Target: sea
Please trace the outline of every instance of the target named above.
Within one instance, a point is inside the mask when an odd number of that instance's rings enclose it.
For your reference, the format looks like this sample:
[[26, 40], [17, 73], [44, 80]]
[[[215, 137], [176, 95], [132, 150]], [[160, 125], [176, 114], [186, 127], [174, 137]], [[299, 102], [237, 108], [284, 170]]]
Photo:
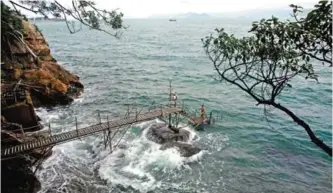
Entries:
[[[204, 131], [195, 131], [184, 118], [181, 123], [193, 136], [189, 142], [202, 149], [200, 153], [188, 158], [182, 157], [176, 149], [160, 150], [160, 145], [148, 140], [141, 132], [153, 124], [162, 121], [158, 119], [131, 125], [127, 132], [123, 131], [124, 137], [116, 136], [112, 144], [120, 143], [112, 152], [104, 146], [103, 133], [97, 134], [54, 146], [52, 156], [46, 159], [36, 173], [42, 185], [40, 193], [62, 192], [79, 192], [118, 193], [122, 192], [141, 193], [167, 193], [171, 192], [188, 193], [246, 192], [261, 193], [271, 192], [318, 193], [332, 192], [332, 159], [311, 142], [305, 130], [293, 122], [291, 118], [282, 112], [272, 107], [257, 106], [252, 98], [235, 86], [219, 81], [212, 63], [205, 54], [201, 40], [212, 33], [217, 28], [222, 28], [238, 37], [248, 36], [252, 21], [244, 19], [208, 19], [181, 19], [173, 23], [166, 19], [125, 19], [124, 24], [128, 27], [119, 39], [102, 32], [85, 28], [76, 34], [70, 34], [64, 22], [40, 21], [35, 22], [44, 35], [51, 49], [51, 54], [62, 66], [78, 76], [85, 87], [84, 92], [70, 105], [36, 109], [44, 125], [51, 125], [52, 133], [55, 134], [76, 129], [76, 119], [78, 128], [99, 123], [99, 118], [103, 121], [115, 119], [124, 116], [129, 108], [146, 111], [152, 106], [168, 104], [170, 80], [172, 85], [172, 91], [178, 93], [178, 98], [190, 112], [199, 112], [200, 105], [204, 104], [207, 112], [212, 111], [216, 124], [207, 126]], [[319, 76], [318, 81], [297, 77], [291, 83], [292, 87], [284, 90], [277, 100], [282, 105], [288, 108], [309, 124], [317, 136], [332, 147], [332, 70], [328, 66], [314, 61], [315, 71]]]

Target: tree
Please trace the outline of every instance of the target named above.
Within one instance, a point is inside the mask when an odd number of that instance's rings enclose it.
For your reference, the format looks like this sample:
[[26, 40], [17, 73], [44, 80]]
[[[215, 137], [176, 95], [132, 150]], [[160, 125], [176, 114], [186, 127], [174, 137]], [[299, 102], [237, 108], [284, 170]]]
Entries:
[[[10, 0], [10, 2], [16, 12], [19, 13], [17, 8], [21, 8], [27, 10], [36, 14], [40, 14], [44, 16], [44, 18], [49, 18], [50, 15], [56, 18], [64, 17], [68, 29], [71, 34], [78, 32], [82, 30], [82, 24], [92, 29], [104, 32], [114, 37], [119, 38], [121, 34], [119, 31], [113, 32], [111, 31], [114, 30], [125, 29], [122, 22], [123, 13], [119, 12], [119, 14], [117, 10], [108, 11], [104, 9], [98, 9], [93, 1], [77, 0], [71, 0], [71, 7], [67, 8], [56, 0], [52, 1], [38, 0], [23, 0], [16, 2]], [[79, 22], [79, 27], [76, 26], [74, 21], [69, 19], [71, 18]]]
[[225, 81], [238, 87], [254, 99], [258, 105], [270, 105], [282, 111], [291, 117], [293, 121], [304, 128], [312, 142], [332, 157], [332, 148], [319, 139], [311, 129], [310, 125], [308, 124], [289, 109], [279, 103], [277, 99], [286, 87], [291, 87], [291, 80], [297, 76], [305, 75], [305, 78], [317, 79], [312, 63], [314, 61], [319, 61], [332, 66], [331, 55], [332, 57], [332, 2], [324, 1], [320, 1], [311, 12], [309, 12], [305, 18], [299, 18], [299, 14], [302, 10], [302, 6], [290, 5], [293, 9], [293, 20], [281, 21], [275, 17], [268, 19], [263, 19], [259, 22], [253, 22], [251, 31], [249, 31], [252, 35], [248, 37], [238, 38], [225, 32], [224, 29], [216, 29], [217, 34], [212, 34], [202, 40], [206, 54], [213, 63], [215, 69], [218, 74], [221, 81]]
[[64, 18], [68, 29], [71, 34], [76, 33], [82, 30], [82, 25], [86, 26], [92, 29], [104, 32], [114, 37], [118, 38], [122, 35], [120, 29], [127, 29], [123, 25], [123, 13], [119, 12], [116, 10], [109, 11], [97, 8], [93, 1], [77, 0], [71, 0], [71, 7], [67, 8], [56, 0], [52, 1], [38, 0], [29, 0], [13, 1], [9, 0], [9, 3], [13, 6], [13, 10], [2, 1], [1, 2], [1, 39], [2, 55], [8, 57], [12, 60], [14, 59], [9, 45], [15, 41], [17, 41], [24, 45], [34, 59], [34, 61], [38, 61], [38, 57], [33, 52], [25, 43], [23, 39], [24, 33], [21, 20], [28, 20], [25, 16], [20, 13], [19, 8], [32, 12], [36, 14], [40, 14], [47, 18], [50, 16], [57, 18]]

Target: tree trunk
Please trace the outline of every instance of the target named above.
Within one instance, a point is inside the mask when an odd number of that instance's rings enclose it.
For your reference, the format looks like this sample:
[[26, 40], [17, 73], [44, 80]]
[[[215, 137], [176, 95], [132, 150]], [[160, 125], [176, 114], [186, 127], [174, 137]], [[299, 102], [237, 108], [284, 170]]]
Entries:
[[330, 156], [332, 157], [332, 147], [331, 147], [327, 145], [316, 136], [311, 129], [310, 126], [301, 119], [299, 118], [292, 112], [288, 109], [284, 107], [279, 104], [273, 102], [268, 105], [271, 105], [284, 112], [290, 116], [297, 124], [303, 127], [306, 131], [312, 142], [314, 143], [323, 150]]

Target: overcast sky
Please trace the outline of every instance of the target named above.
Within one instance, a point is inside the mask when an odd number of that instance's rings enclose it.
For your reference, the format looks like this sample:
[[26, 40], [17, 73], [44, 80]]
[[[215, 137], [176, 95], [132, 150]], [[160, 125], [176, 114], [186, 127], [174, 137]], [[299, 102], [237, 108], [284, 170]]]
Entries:
[[[190, 12], [205, 13], [235, 12], [258, 9], [268, 9], [287, 8], [291, 4], [295, 4], [303, 6], [305, 8], [312, 8], [314, 4], [319, 1], [313, 0], [95, 0], [98, 7], [111, 10], [117, 8], [124, 13], [125, 17], [136, 18], [144, 18], [156, 15], [161, 15]], [[65, 5], [70, 5], [71, 0], [57, 0]], [[8, 3], [8, 0], [4, 1]], [[27, 14], [26, 12], [23, 13]]]

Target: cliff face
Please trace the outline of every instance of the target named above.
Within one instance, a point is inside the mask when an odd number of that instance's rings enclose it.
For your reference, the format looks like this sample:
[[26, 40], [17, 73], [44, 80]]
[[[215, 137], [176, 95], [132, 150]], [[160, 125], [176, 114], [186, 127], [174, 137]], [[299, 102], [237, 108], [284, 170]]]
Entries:
[[73, 101], [73, 97], [77, 96], [83, 90], [83, 86], [80, 82], [78, 76], [72, 74], [57, 63], [57, 62], [51, 55], [49, 46], [43, 36], [36, 27], [36, 26], [29, 22], [22, 19], [22, 28], [21, 34], [12, 35], [8, 37], [6, 42], [3, 42], [2, 49], [6, 51], [1, 53], [2, 65], [2, 80], [5, 84], [16, 83], [21, 80], [19, 86], [23, 87], [29, 91], [35, 106], [39, 106], [61, 104], [67, 104]]
[[[3, 27], [3, 19], [2, 17], [1, 50], [1, 147], [6, 147], [19, 144], [25, 141], [33, 140], [44, 136], [40, 134], [28, 137], [27, 132], [40, 130], [43, 127], [39, 124], [40, 118], [35, 114], [34, 107], [45, 106], [51, 106], [59, 104], [68, 104], [83, 91], [83, 86], [80, 82], [78, 76], [72, 74], [57, 63], [57, 61], [51, 55], [49, 46], [45, 39], [35, 25], [15, 15], [10, 15], [21, 20], [21, 29], [17, 30], [10, 25]], [[37, 192], [41, 186], [31, 169], [31, 165], [36, 165], [37, 161], [52, 154], [51, 150], [45, 153], [41, 148], [27, 154], [1, 160], [1, 165], [3, 177], [1, 180], [1, 192]]]

